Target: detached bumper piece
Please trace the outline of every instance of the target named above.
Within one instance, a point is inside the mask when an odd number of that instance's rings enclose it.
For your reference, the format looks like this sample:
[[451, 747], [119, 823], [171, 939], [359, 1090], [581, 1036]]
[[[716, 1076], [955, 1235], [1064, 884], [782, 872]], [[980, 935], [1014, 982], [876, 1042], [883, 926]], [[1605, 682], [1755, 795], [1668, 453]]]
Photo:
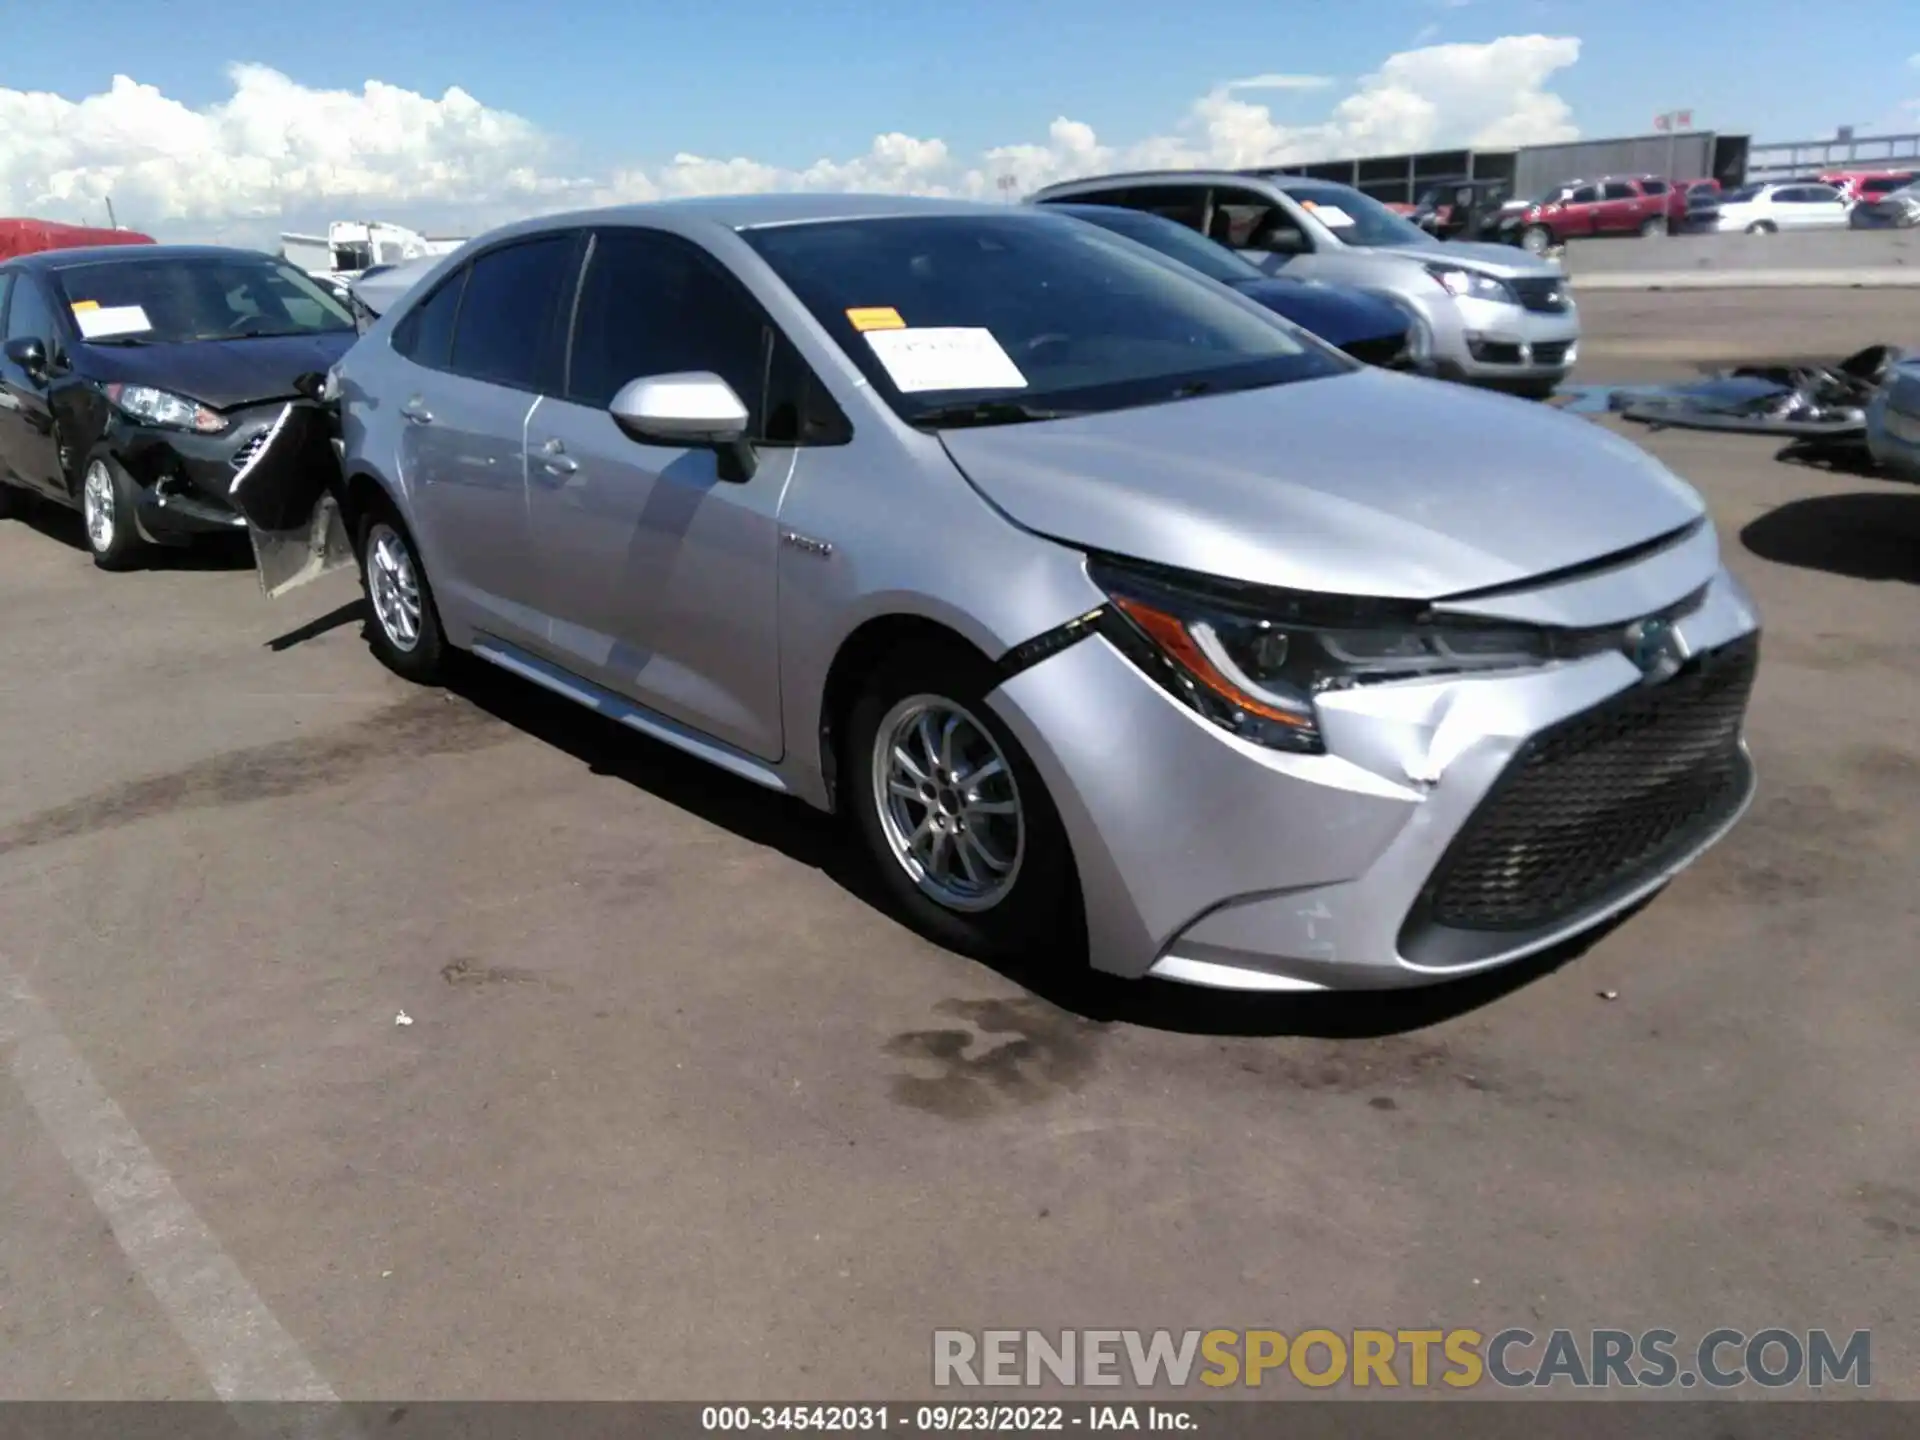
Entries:
[[339, 511], [338, 494], [341, 471], [334, 443], [332, 412], [317, 402], [298, 401], [289, 403], [271, 425], [235, 454], [230, 496], [249, 532], [263, 589], [271, 598], [353, 562], [352, 547]]
[[1793, 440], [1859, 444], [1864, 433], [1866, 407], [1907, 352], [1890, 345], [1874, 345], [1832, 366], [1760, 366], [1735, 368], [1699, 382], [1616, 396], [1609, 408], [1622, 417], [1657, 428], [1682, 428], [1751, 433]]
[[1401, 952], [1416, 963], [1439, 966], [1469, 963], [1488, 948], [1508, 948], [1516, 934], [1550, 932], [1613, 903], [1702, 847], [1735, 819], [1750, 797], [1754, 777], [1740, 737], [1758, 662], [1758, 635], [1694, 657], [1667, 682], [1633, 688], [1538, 734], [1523, 747], [1445, 853], [1402, 932]]

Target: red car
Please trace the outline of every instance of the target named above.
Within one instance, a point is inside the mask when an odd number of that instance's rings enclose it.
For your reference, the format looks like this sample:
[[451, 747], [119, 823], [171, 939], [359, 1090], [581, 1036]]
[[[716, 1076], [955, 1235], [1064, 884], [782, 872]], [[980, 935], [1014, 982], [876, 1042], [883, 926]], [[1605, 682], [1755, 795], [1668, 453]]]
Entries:
[[1608, 176], [1559, 186], [1525, 209], [1517, 219], [1519, 245], [1537, 255], [1570, 239], [1607, 235], [1663, 235], [1681, 228], [1686, 214], [1686, 189], [1664, 178], [1644, 176]]
[[1827, 171], [1818, 177], [1819, 181], [1839, 189], [1848, 203], [1877, 200], [1914, 182], [1916, 177], [1913, 171], [1862, 171]]
[[17, 219], [0, 219], [0, 260], [47, 251], [106, 245], [155, 244], [151, 237], [131, 231], [78, 226], [49, 221]]

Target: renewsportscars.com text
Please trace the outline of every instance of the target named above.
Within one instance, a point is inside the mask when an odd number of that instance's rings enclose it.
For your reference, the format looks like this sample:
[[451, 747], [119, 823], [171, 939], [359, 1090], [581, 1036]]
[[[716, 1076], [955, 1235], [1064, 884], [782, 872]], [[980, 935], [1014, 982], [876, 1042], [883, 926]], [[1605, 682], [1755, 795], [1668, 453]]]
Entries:
[[1405, 1388], [1690, 1388], [1871, 1386], [1871, 1334], [1864, 1330], [1837, 1336], [1823, 1329], [1797, 1331], [1774, 1327], [1751, 1331], [1716, 1329], [1687, 1344], [1674, 1330], [1523, 1330], [1423, 1329], [1154, 1331], [1124, 1330], [940, 1330], [933, 1337], [933, 1381], [936, 1387], [1131, 1386], [1136, 1389], [1207, 1387]]

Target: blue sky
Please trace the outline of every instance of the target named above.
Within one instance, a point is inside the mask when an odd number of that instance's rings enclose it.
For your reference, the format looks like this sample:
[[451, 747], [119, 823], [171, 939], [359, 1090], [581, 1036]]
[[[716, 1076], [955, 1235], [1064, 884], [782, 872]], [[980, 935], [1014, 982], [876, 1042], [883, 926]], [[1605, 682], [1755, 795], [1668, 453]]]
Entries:
[[454, 84], [559, 136], [584, 166], [664, 160], [681, 148], [789, 165], [860, 153], [881, 130], [939, 137], [967, 156], [995, 144], [1039, 138], [1056, 114], [1084, 121], [1113, 144], [1166, 130], [1216, 81], [1253, 72], [1308, 72], [1339, 77], [1337, 89], [1261, 95], [1280, 122], [1311, 122], [1389, 54], [1419, 45], [1539, 32], [1580, 38], [1581, 60], [1550, 83], [1587, 137], [1644, 131], [1656, 110], [1691, 105], [1696, 126], [1785, 140], [1892, 123], [1920, 92], [1920, 0], [1854, 0], [1814, 7], [1788, 0], [1619, 0], [1587, 6], [1560, 0], [1216, 0], [1171, 5], [1164, 0], [972, 0], [968, 3], [730, 0], [675, 5], [529, 4], [522, 0], [404, 0], [400, 3], [234, 5], [231, 0], [91, 0], [84, 6], [9, 4], [0, 89], [53, 91], [74, 100], [104, 90], [118, 71], [197, 109], [229, 96], [228, 64], [257, 60], [310, 87], [358, 89], [370, 76], [434, 96]]

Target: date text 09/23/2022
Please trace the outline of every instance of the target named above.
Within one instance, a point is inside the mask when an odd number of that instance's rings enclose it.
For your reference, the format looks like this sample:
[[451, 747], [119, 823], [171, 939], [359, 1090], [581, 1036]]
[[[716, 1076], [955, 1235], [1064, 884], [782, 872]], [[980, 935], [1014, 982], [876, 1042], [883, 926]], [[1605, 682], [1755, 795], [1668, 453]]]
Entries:
[[1198, 1428], [1194, 1416], [1177, 1407], [1124, 1404], [1089, 1404], [1070, 1406], [1051, 1404], [954, 1404], [914, 1405], [743, 1405], [702, 1407], [701, 1429], [708, 1432], [804, 1431], [829, 1434], [898, 1431], [906, 1433], [992, 1433], [1027, 1434], [1089, 1430], [1183, 1432]]

